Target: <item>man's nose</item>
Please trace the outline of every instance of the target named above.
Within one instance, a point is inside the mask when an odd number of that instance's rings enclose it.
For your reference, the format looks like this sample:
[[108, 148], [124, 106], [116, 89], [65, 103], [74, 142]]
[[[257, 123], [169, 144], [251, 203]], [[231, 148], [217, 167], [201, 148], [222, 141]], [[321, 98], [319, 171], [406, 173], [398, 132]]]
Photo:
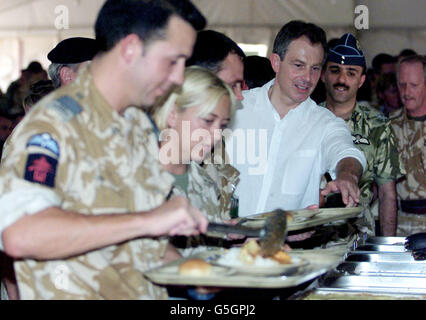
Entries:
[[237, 87], [233, 88], [233, 91], [237, 100], [240, 101], [244, 100], [243, 99], [242, 90], [241, 86], [235, 86]]
[[185, 66], [185, 62], [182, 58], [181, 60], [183, 61], [178, 61], [175, 67], [170, 75], [170, 80], [173, 84], [178, 85], [182, 85], [184, 81], [184, 74]]
[[338, 82], [344, 84], [346, 84], [346, 79], [347, 81], [346, 75], [342, 72], [341, 72], [338, 77]]

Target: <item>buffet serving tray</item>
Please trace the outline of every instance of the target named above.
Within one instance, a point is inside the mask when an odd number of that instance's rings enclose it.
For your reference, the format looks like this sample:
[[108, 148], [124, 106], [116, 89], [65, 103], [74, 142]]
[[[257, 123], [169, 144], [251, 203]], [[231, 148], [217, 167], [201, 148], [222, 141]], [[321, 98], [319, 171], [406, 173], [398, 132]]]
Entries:
[[395, 276], [414, 277], [423, 278], [422, 281], [426, 282], [426, 260], [425, 263], [419, 263], [413, 264], [409, 263], [389, 262], [374, 263], [372, 262], [344, 262], [336, 268], [338, 271], [346, 274], [347, 273], [351, 275], [364, 275], [387, 276]]
[[365, 251], [349, 251], [346, 256], [346, 261], [359, 262], [374, 262], [378, 263], [385, 262], [408, 263], [424, 263], [424, 261], [415, 261], [412, 255], [411, 252], [390, 252], [382, 253], [370, 251], [371, 252]]
[[322, 291], [337, 291], [352, 292], [375, 293], [411, 294], [426, 294], [426, 281], [421, 281], [426, 279], [420, 279], [416, 277], [380, 276], [359, 276], [355, 275], [345, 276], [340, 276], [331, 276], [324, 279], [321, 285], [317, 290]]
[[393, 253], [410, 252], [402, 245], [398, 245], [372, 244], [368, 244], [358, 245], [354, 251], [357, 252], [368, 252], [387, 253]]
[[218, 254], [224, 253], [223, 250], [203, 252], [193, 256], [177, 260], [172, 262], [145, 272], [144, 275], [154, 283], [165, 285], [180, 285], [203, 286], [226, 287], [263, 288], [286, 288], [293, 287], [314, 279], [324, 274], [328, 271], [335, 268], [343, 259], [344, 253], [341, 249], [322, 249], [318, 250], [295, 250], [291, 251], [292, 255], [297, 255], [310, 263], [299, 269], [293, 274], [273, 276], [250, 275], [241, 273], [235, 270], [221, 266], [215, 266], [212, 274], [208, 276], [193, 277], [180, 275], [178, 271], [179, 265], [186, 260], [192, 258], [200, 258], [209, 261], [213, 261]]
[[407, 238], [403, 237], [380, 237], [376, 236], [378, 237], [369, 237], [365, 240], [363, 244], [386, 245], [403, 246], [404, 246], [405, 240]]
[[[325, 208], [314, 211], [305, 209], [303, 210], [294, 210], [290, 211], [293, 217], [288, 223], [288, 231], [294, 231], [317, 226], [336, 221], [357, 217], [362, 211], [362, 207], [356, 207], [352, 208]], [[239, 219], [243, 225], [251, 227], [262, 227], [267, 217], [267, 213], [263, 213], [239, 218]]]

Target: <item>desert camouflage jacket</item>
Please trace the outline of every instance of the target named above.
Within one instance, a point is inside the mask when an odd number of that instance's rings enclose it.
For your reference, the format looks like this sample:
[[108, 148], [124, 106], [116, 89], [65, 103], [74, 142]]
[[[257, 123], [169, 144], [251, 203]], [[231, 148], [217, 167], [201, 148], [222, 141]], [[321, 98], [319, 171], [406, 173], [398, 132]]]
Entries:
[[406, 169], [406, 177], [397, 183], [397, 192], [399, 200], [411, 200], [426, 199], [426, 146], [425, 131], [426, 117], [413, 119], [407, 116], [404, 108], [392, 113], [390, 117], [393, 130], [397, 139], [397, 148], [400, 158]]
[[[11, 194], [18, 203], [28, 190], [45, 190], [54, 194], [58, 199], [58, 205], [65, 210], [90, 215], [114, 213], [116, 214], [148, 210], [163, 204], [172, 187], [173, 177], [161, 168], [158, 158], [158, 145], [150, 122], [144, 113], [135, 108], [128, 108], [122, 117], [113, 110], [94, 86], [88, 67], [80, 73], [74, 83], [52, 93], [40, 101], [22, 121], [11, 136], [7, 155], [2, 163], [0, 175], [0, 195]], [[166, 239], [140, 238], [65, 259], [42, 261], [27, 259], [15, 261], [15, 268], [21, 299], [167, 299], [167, 293], [165, 289], [150, 282], [143, 276], [143, 272], [161, 264], [167, 243]], [[15, 212], [17, 220], [24, 213]], [[6, 214], [3, 210], [0, 219]]]
[[[373, 191], [372, 186], [374, 182], [381, 185], [391, 181], [396, 181], [405, 172], [399, 161], [394, 133], [390, 125], [390, 121], [379, 111], [364, 102], [357, 102], [350, 118], [346, 122], [351, 132], [354, 144], [359, 150], [363, 151], [367, 161], [367, 165], [363, 174], [359, 182], [359, 186], [361, 194], [360, 199], [360, 204], [363, 208], [363, 217], [356, 222], [361, 231], [374, 235], [375, 229], [375, 218], [370, 206], [373, 196]], [[325, 107], [325, 101], [320, 105]]]
[[[173, 190], [174, 195], [187, 195], [192, 205], [200, 209], [210, 222], [222, 222], [231, 219], [230, 213], [231, 205], [230, 200], [234, 190], [234, 186], [238, 181], [239, 172], [231, 166], [219, 164], [215, 165], [211, 164], [205, 164], [202, 166], [192, 161], [189, 168], [189, 175], [188, 190], [182, 190], [180, 186], [175, 186]], [[176, 237], [172, 239], [172, 242], [184, 256], [188, 256], [197, 252], [197, 247], [202, 246], [204, 251], [206, 247], [221, 247], [225, 245], [225, 237], [223, 234], [209, 233], [206, 235], [202, 235], [194, 237]]]
[[[360, 180], [359, 185], [361, 192], [361, 201], [368, 204], [372, 201], [373, 194], [371, 187], [374, 181], [379, 185], [395, 180], [403, 175], [404, 169], [400, 164], [396, 147], [395, 135], [390, 125], [390, 121], [379, 111], [363, 102], [357, 102], [351, 117], [346, 122], [351, 131], [354, 144], [364, 153], [367, 160], [367, 166]], [[325, 106], [325, 101], [320, 105]]]

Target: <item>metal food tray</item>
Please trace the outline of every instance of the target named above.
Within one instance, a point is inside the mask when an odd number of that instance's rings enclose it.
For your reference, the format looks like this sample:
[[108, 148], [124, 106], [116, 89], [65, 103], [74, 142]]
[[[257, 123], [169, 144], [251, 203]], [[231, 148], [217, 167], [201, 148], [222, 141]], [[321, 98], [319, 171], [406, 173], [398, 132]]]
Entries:
[[396, 276], [413, 277], [424, 278], [423, 280], [426, 284], [426, 261], [423, 263], [411, 263], [389, 262], [376, 263], [360, 262], [344, 262], [336, 268], [339, 272], [352, 275], [361, 275], [390, 276]]
[[[353, 208], [325, 208], [317, 210], [313, 214], [312, 210], [295, 210], [289, 211], [294, 218], [288, 222], [288, 231], [294, 231], [321, 225], [332, 222], [357, 217], [362, 211], [362, 207], [355, 207]], [[250, 227], [259, 227], [263, 226], [267, 215], [265, 214], [254, 215], [240, 218], [243, 225]], [[265, 218], [262, 219], [263, 215]]]
[[420, 279], [415, 277], [381, 276], [363, 276], [351, 275], [349, 276], [331, 276], [324, 279], [321, 286], [317, 290], [324, 292], [325, 291], [355, 292], [370, 293], [380, 293], [403, 294], [419, 294], [426, 295], [426, 278]]
[[357, 262], [370, 262], [379, 263], [386, 262], [409, 263], [422, 263], [422, 261], [416, 261], [412, 256], [411, 252], [394, 252], [382, 253], [378, 252], [358, 251], [347, 252], [346, 261]]
[[220, 266], [213, 266], [213, 273], [208, 276], [190, 277], [192, 276], [183, 276], [178, 273], [179, 265], [186, 260], [192, 258], [200, 258], [209, 261], [210, 257], [224, 252], [223, 250], [219, 251], [208, 251], [186, 258], [177, 260], [160, 267], [145, 272], [144, 275], [154, 283], [165, 285], [180, 285], [203, 286], [226, 287], [263, 288], [286, 288], [293, 287], [314, 279], [324, 274], [335, 267], [343, 260], [344, 252], [339, 249], [301, 250], [293, 250], [292, 254], [299, 256], [309, 262], [307, 266], [299, 268], [294, 274], [275, 276], [270, 276], [248, 275], [239, 273], [231, 268]]
[[410, 296], [414, 298], [422, 298], [426, 293], [426, 261], [415, 261], [410, 251], [407, 251], [404, 246], [405, 238], [397, 237], [370, 237], [355, 243], [354, 249], [346, 253], [344, 262], [337, 266], [336, 269], [326, 274], [321, 280], [319, 286], [315, 289], [314, 296], [319, 297], [324, 294], [327, 294], [323, 297], [332, 297], [337, 298], [334, 294], [340, 294], [342, 298], [347, 298], [361, 296], [367, 299], [369, 294], [380, 294], [382, 299], [387, 296], [391, 299], [403, 299]]
[[375, 237], [369, 237], [362, 243], [365, 244], [385, 245], [404, 246], [406, 237], [381, 237], [377, 236]]
[[363, 252], [390, 253], [397, 253], [412, 252], [407, 250], [406, 250], [404, 246], [400, 245], [391, 245], [379, 244], [381, 245], [375, 244], [370, 244], [366, 243], [368, 244], [358, 245], [356, 248], [354, 252]]

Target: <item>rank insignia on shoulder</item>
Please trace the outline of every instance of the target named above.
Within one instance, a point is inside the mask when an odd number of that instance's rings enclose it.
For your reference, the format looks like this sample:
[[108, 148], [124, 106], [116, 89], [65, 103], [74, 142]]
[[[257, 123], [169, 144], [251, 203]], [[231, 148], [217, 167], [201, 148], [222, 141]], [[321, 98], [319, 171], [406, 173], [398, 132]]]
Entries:
[[356, 144], [361, 144], [370, 145], [370, 143], [368, 139], [363, 137], [359, 134], [354, 134], [356, 135], [352, 135], [353, 143]]
[[48, 103], [48, 107], [58, 111], [62, 118], [65, 122], [69, 121], [77, 115], [82, 112], [82, 108], [76, 100], [69, 96], [63, 96], [53, 101], [49, 104]]
[[31, 182], [39, 183], [39, 184], [54, 188], [55, 183], [55, 179], [58, 161], [51, 157], [44, 154], [31, 154], [28, 156], [27, 163], [25, 169], [24, 179]]
[[32, 136], [27, 143], [26, 148], [33, 146], [41, 148], [49, 151], [59, 158], [60, 153], [60, 149], [58, 143], [53, 139], [49, 133], [40, 133], [42, 134], [37, 134]]

